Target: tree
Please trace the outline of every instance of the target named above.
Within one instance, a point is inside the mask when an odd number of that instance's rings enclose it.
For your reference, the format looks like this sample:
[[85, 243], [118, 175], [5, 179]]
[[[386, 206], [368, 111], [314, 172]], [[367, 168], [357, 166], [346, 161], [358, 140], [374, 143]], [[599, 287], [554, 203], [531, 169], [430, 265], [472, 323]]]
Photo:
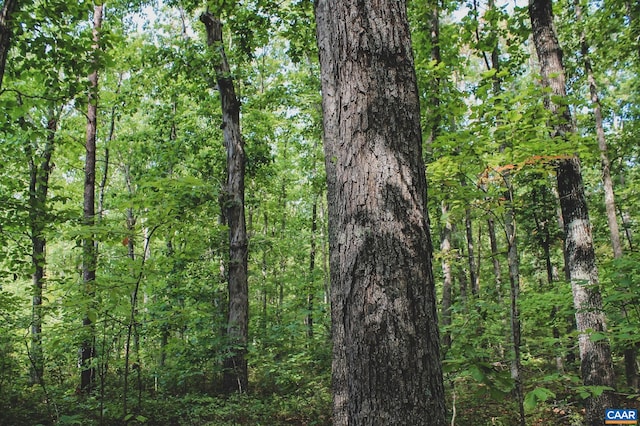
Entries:
[[[93, 56], [93, 68], [89, 78], [89, 85], [85, 151], [85, 170], [83, 208], [84, 225], [88, 226], [87, 233], [83, 241], [82, 279], [85, 295], [91, 299], [96, 278], [97, 258], [96, 241], [91, 227], [95, 224], [95, 195], [96, 161], [97, 110], [98, 100], [98, 66], [97, 55], [100, 49], [100, 34], [102, 23], [104, 3], [94, 5], [93, 20]], [[95, 344], [93, 340], [93, 323], [91, 311], [91, 307], [89, 307], [83, 319], [83, 325], [85, 333], [80, 350], [80, 358], [79, 362], [81, 367], [80, 388], [83, 392], [91, 392], [95, 376], [95, 367], [90, 364], [95, 356]]]
[[[602, 181], [607, 222], [614, 259], [619, 259], [623, 257], [623, 252], [618, 223], [613, 181], [611, 175], [611, 163], [609, 156], [602, 109], [602, 103], [597, 85], [590, 53], [590, 45], [584, 26], [580, 33], [580, 49], [587, 80], [593, 111], [593, 115], [602, 171]], [[637, 389], [639, 384], [638, 370], [636, 362], [637, 354], [636, 345], [632, 344], [624, 349], [625, 369], [628, 385], [632, 388]], [[583, 24], [584, 19], [581, 3], [577, 0], [573, 0], [577, 24]], [[626, 309], [624, 306], [625, 316], [627, 316]]]
[[0, 14], [0, 87], [1, 89], [5, 70], [6, 62], [11, 44], [11, 37], [12, 33], [11, 22], [13, 15], [18, 9], [19, 5], [17, 0], [4, 0]]
[[52, 157], [55, 146], [55, 138], [58, 122], [58, 113], [55, 108], [51, 106], [47, 123], [46, 141], [40, 157], [34, 153], [29, 141], [25, 150], [28, 154], [30, 178], [29, 185], [29, 223], [32, 251], [31, 255], [32, 261], [32, 286], [33, 290], [32, 301], [32, 315], [30, 356], [32, 365], [31, 374], [31, 382], [35, 384], [42, 383], [44, 371], [44, 358], [42, 346], [42, 334], [43, 316], [42, 312], [43, 292], [43, 287], [45, 276], [46, 239], [44, 235], [46, 224], [44, 220], [47, 215], [47, 195], [49, 188], [49, 182], [52, 165]]
[[240, 103], [236, 95], [233, 81], [222, 43], [222, 24], [213, 14], [206, 12], [200, 16], [200, 20], [205, 24], [207, 32], [207, 42], [220, 56], [214, 59], [215, 73], [222, 105], [222, 125], [227, 156], [227, 180], [221, 199], [224, 215], [229, 227], [229, 248], [228, 281], [229, 300], [227, 334], [231, 345], [232, 354], [225, 359], [225, 369], [223, 385], [226, 392], [246, 392], [248, 383], [247, 361], [245, 357], [248, 338], [248, 281], [247, 277], [248, 249], [248, 242], [245, 217], [245, 170], [246, 160], [244, 144], [240, 129]]
[[431, 260], [432, 250], [426, 206], [426, 182], [423, 158], [418, 95], [405, 2], [389, 1], [364, 2], [319, 0], [316, 6], [316, 20], [322, 84], [325, 162], [327, 167], [333, 351], [333, 422], [337, 425], [411, 424], [416, 425], [445, 425], [445, 408]]
[[[504, 194], [505, 208], [503, 220], [505, 237], [507, 245], [507, 258], [510, 287], [510, 337], [512, 345], [513, 355], [511, 362], [511, 377], [514, 382], [514, 395], [517, 401], [519, 410], [519, 425], [525, 426], [525, 415], [524, 404], [521, 351], [521, 344], [522, 336], [519, 307], [520, 289], [520, 261], [518, 251], [518, 242], [513, 181], [510, 170], [507, 168], [499, 173], [505, 188]], [[490, 26], [486, 42], [491, 49], [490, 62], [485, 51], [482, 52], [488, 72], [493, 73], [491, 78], [494, 95], [497, 106], [501, 103], [500, 96], [503, 92], [502, 83], [499, 77], [501, 71], [499, 37], [497, 33], [499, 19], [495, 19], [500, 15], [493, 0], [488, 0], [486, 13]], [[502, 131], [496, 131], [495, 135], [501, 144], [498, 151], [503, 152], [508, 148], [512, 148], [510, 141]], [[497, 112], [496, 123], [499, 128], [504, 126], [503, 114]], [[483, 41], [477, 36], [478, 46]], [[499, 270], [499, 265], [494, 265], [494, 270]], [[500, 277], [498, 273], [496, 277], [499, 281]], [[492, 248], [492, 253], [496, 252]]]
[[[568, 271], [572, 287], [575, 311], [576, 324], [579, 334], [579, 345], [582, 379], [585, 386], [604, 386], [608, 390], [595, 392], [587, 401], [586, 421], [588, 425], [602, 424], [602, 414], [605, 408], [613, 407], [615, 400], [612, 391], [615, 386], [612, 360], [609, 344], [606, 339], [591, 339], [590, 332], [606, 333], [606, 325], [598, 283], [598, 272], [596, 264], [590, 223], [579, 160], [576, 154], [571, 154], [558, 159], [556, 169], [558, 192], [565, 233], [565, 248]], [[574, 132], [571, 119], [571, 115], [566, 98], [565, 76], [561, 49], [555, 33], [551, 0], [530, 0], [529, 7], [534, 42], [540, 65], [543, 84], [555, 98], [548, 97], [545, 101], [545, 105], [552, 115], [553, 125], [552, 137], [568, 140]]]

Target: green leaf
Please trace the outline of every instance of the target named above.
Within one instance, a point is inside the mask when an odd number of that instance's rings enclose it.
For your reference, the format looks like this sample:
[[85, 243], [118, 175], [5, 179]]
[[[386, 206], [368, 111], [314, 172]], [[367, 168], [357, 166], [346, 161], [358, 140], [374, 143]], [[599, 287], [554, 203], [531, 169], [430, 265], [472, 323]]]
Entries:
[[597, 397], [601, 395], [605, 391], [613, 391], [614, 389], [610, 387], [606, 386], [598, 386], [594, 385], [592, 386], [580, 386], [576, 388], [576, 390], [581, 399], [586, 399], [592, 397]]
[[546, 401], [551, 398], [555, 398], [556, 396], [554, 392], [546, 388], [542, 387], [537, 387], [531, 391], [526, 394], [524, 400], [524, 405], [525, 409], [529, 411], [534, 409], [538, 403]]
[[492, 69], [482, 72], [481, 77], [487, 79], [485, 78], [490, 78], [496, 75], [497, 70], [493, 68]]
[[590, 335], [590, 339], [592, 342], [596, 342], [600, 341], [605, 340], [607, 339], [607, 335], [605, 333], [599, 332], [594, 332]]

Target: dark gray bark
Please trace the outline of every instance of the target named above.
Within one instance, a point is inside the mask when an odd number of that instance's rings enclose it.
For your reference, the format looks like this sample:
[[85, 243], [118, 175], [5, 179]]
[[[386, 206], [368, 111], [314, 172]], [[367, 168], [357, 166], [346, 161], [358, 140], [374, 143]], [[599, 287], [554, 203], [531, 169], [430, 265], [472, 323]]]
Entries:
[[227, 158], [227, 180], [223, 198], [225, 215], [229, 228], [229, 249], [228, 282], [229, 301], [227, 335], [232, 346], [232, 353], [225, 361], [225, 371], [223, 381], [223, 387], [226, 392], [246, 392], [248, 381], [247, 363], [245, 355], [248, 338], [248, 283], [247, 279], [248, 239], [246, 230], [244, 197], [245, 189], [245, 157], [244, 142], [240, 130], [240, 103], [236, 96], [234, 85], [222, 43], [222, 23], [210, 13], [206, 12], [200, 16], [200, 20], [204, 23], [207, 31], [207, 41], [209, 46], [214, 48], [217, 55], [214, 60], [215, 71], [222, 104], [222, 125]]
[[55, 136], [57, 129], [58, 120], [55, 112], [52, 107], [49, 115], [45, 145], [41, 155], [36, 154], [31, 148], [28, 149], [30, 174], [29, 199], [29, 214], [30, 232], [32, 247], [32, 307], [30, 355], [31, 363], [30, 379], [32, 384], [43, 384], [44, 358], [42, 344], [42, 336], [43, 314], [42, 310], [43, 290], [45, 279], [46, 251], [46, 238], [44, 234], [47, 214], [47, 196], [49, 188], [49, 179], [51, 171], [51, 160], [55, 145]]
[[432, 251], [426, 205], [426, 181], [422, 150], [419, 104], [405, 2], [388, 0], [360, 1], [319, 0], [316, 4], [316, 20], [322, 84], [325, 152], [328, 187], [329, 228], [333, 351], [333, 424], [338, 425], [376, 425], [387, 424], [442, 425], [446, 423], [435, 297], [431, 260]]
[[4, 0], [2, 8], [0, 12], [0, 88], [2, 88], [2, 83], [5, 71], [6, 63], [11, 43], [12, 32], [11, 23], [13, 14], [19, 9], [18, 0]]
[[[565, 233], [565, 256], [572, 287], [577, 330], [580, 332], [579, 341], [582, 380], [586, 386], [602, 386], [615, 387], [615, 383], [609, 342], [605, 339], [595, 342], [590, 339], [589, 330], [596, 332], [606, 332], [606, 323], [602, 305], [602, 300], [597, 286], [599, 282], [591, 231], [579, 160], [576, 155], [569, 155], [558, 160], [556, 169], [558, 193]], [[566, 99], [565, 77], [561, 50], [554, 30], [551, 0], [530, 0], [529, 6], [534, 42], [540, 63], [543, 86], [550, 88], [553, 95]], [[587, 398], [586, 415], [586, 424], [590, 426], [601, 425], [603, 410], [616, 406], [613, 392], [606, 391], [599, 396]], [[553, 137], [567, 137], [573, 130], [570, 111], [566, 105], [559, 105], [548, 98], [545, 106], [558, 118], [553, 127]]]

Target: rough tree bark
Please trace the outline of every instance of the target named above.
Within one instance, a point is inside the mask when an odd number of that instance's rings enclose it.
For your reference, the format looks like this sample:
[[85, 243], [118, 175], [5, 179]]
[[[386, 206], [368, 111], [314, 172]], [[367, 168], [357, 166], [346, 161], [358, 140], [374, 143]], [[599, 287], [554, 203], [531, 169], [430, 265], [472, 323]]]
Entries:
[[2, 8], [0, 12], [0, 88], [2, 88], [2, 84], [9, 48], [10, 50], [12, 33], [11, 24], [11, 20], [14, 13], [19, 9], [18, 0], [4, 0]]
[[225, 371], [223, 381], [223, 387], [226, 392], [246, 392], [248, 381], [247, 363], [245, 355], [248, 338], [248, 289], [247, 272], [248, 240], [246, 228], [244, 203], [245, 181], [245, 157], [244, 142], [240, 130], [240, 103], [236, 96], [234, 85], [222, 43], [222, 24], [211, 12], [201, 14], [200, 19], [206, 27], [208, 45], [215, 50], [214, 66], [222, 105], [222, 123], [224, 142], [227, 154], [227, 182], [224, 191], [223, 205], [229, 228], [229, 252], [228, 283], [229, 301], [227, 335], [232, 346], [232, 353], [225, 361]]
[[[585, 386], [607, 386], [613, 388], [615, 383], [610, 346], [606, 339], [595, 342], [590, 339], [589, 330], [596, 332], [606, 332], [606, 323], [602, 305], [602, 300], [597, 286], [599, 282], [589, 218], [579, 160], [576, 155], [570, 155], [558, 160], [556, 168], [558, 193], [564, 226], [567, 267], [572, 287], [577, 329], [579, 333], [579, 346], [582, 379]], [[551, 94], [566, 100], [565, 77], [561, 50], [554, 30], [551, 0], [529, 0], [529, 10], [533, 33], [533, 38], [540, 65], [543, 85], [551, 90]], [[568, 137], [573, 131], [570, 109], [565, 105], [560, 105], [547, 98], [545, 102], [547, 108], [557, 119], [553, 126], [552, 137]], [[613, 392], [606, 391], [599, 396], [587, 398], [586, 425], [602, 425], [602, 414], [606, 408], [614, 407], [615, 400]]]
[[[85, 151], [85, 171], [83, 205], [83, 211], [84, 225], [90, 229], [95, 223], [95, 194], [96, 160], [97, 113], [98, 103], [98, 60], [93, 58], [93, 72], [88, 76], [90, 84], [88, 98], [87, 123]], [[79, 356], [79, 363], [81, 367], [80, 390], [86, 393], [91, 392], [95, 378], [96, 370], [92, 363], [95, 356], [95, 340], [91, 316], [88, 311], [83, 318], [84, 334]], [[92, 231], [86, 231], [86, 236], [83, 240], [83, 249], [82, 270], [83, 290], [91, 305], [93, 296], [96, 273], [97, 252], [95, 238]], [[100, 34], [102, 23], [104, 3], [94, 5], [93, 22], [93, 43], [92, 47], [94, 56], [99, 50]]]
[[426, 181], [422, 150], [419, 103], [405, 2], [392, 0], [319, 0], [316, 4], [316, 20], [322, 84], [324, 137], [328, 192], [333, 351], [333, 424], [338, 425], [376, 425], [387, 424], [442, 425], [446, 423], [435, 297], [431, 260], [432, 251], [426, 205]]

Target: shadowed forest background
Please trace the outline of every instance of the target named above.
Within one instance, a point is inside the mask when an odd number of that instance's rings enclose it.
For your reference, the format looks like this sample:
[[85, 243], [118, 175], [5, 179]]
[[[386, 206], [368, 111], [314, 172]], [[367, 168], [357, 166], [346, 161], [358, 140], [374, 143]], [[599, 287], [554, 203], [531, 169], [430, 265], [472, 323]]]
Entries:
[[[187, 1], [129, 1], [3, 0], [0, 21], [0, 45], [8, 58], [0, 76], [0, 425], [237, 425], [331, 425], [331, 322], [325, 162], [322, 146], [322, 106], [313, 1], [305, 0]], [[629, 0], [560, 0], [554, 4], [556, 33], [564, 53], [567, 97], [558, 97], [543, 85], [526, 4], [487, 1], [412, 0], [408, 4], [420, 102], [429, 209], [448, 420], [454, 425], [583, 425], [585, 400], [612, 390], [625, 408], [639, 406], [640, 290], [639, 216], [640, 3]], [[614, 362], [615, 388], [582, 384], [573, 294], [565, 266], [563, 225], [556, 183], [556, 166], [575, 152], [580, 157], [598, 270], [596, 293], [600, 293], [608, 330], [587, 330], [591, 342], [609, 341]], [[244, 207], [248, 245], [248, 340], [240, 345], [234, 337], [236, 324], [229, 324], [229, 273], [237, 264], [230, 260], [228, 172], [220, 94], [223, 81], [232, 81], [240, 108], [240, 127], [245, 146]], [[558, 118], [546, 107], [549, 98], [571, 113], [571, 135], [551, 135]], [[201, 19], [205, 10], [222, 20], [222, 40], [211, 43]], [[228, 383], [229, 363], [240, 356], [247, 362], [247, 383]], [[224, 54], [230, 70], [220, 70], [218, 54]]]

